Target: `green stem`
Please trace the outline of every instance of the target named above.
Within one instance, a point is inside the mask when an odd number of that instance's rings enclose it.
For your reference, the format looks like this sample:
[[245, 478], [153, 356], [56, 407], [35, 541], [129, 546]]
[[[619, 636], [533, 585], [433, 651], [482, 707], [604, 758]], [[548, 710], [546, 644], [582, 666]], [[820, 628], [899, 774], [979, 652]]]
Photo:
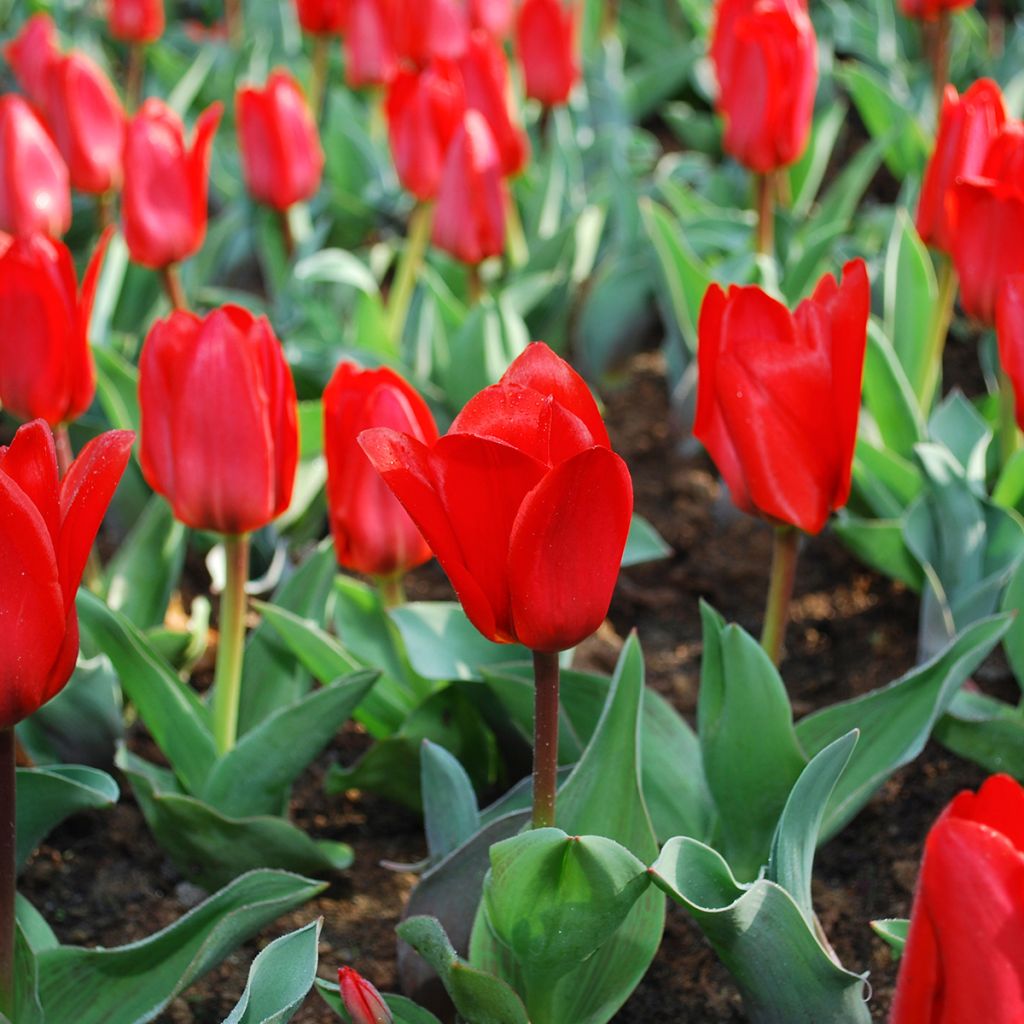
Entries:
[[1013, 384], [1010, 377], [1005, 370], [1000, 369], [999, 376], [999, 437], [1001, 464], [1004, 468], [1018, 449], [1018, 426], [1016, 418], [1016, 404]]
[[313, 42], [312, 77], [310, 95], [311, 108], [318, 123], [322, 123], [326, 97], [330, 58], [329, 45], [329, 37], [324, 34], [316, 34]]
[[125, 89], [126, 93], [126, 105], [129, 113], [134, 113], [141, 104], [145, 71], [145, 46], [140, 43], [134, 43], [130, 45]]
[[220, 605], [219, 636], [212, 705], [214, 735], [218, 751], [222, 756], [234, 748], [237, 737], [237, 726], [244, 648], [246, 607], [247, 603], [245, 589], [249, 573], [249, 534], [224, 536], [227, 566], [225, 586]]
[[939, 13], [936, 25], [932, 55], [932, 81], [936, 112], [936, 127], [941, 116], [943, 97], [949, 74], [951, 16], [949, 10], [943, 9]]
[[181, 280], [178, 264], [169, 264], [161, 269], [161, 274], [165, 289], [174, 311], [187, 311], [189, 307]]
[[467, 280], [468, 288], [469, 306], [472, 307], [478, 304], [482, 298], [484, 293], [484, 288], [479, 264], [472, 264], [467, 266]]
[[775, 527], [770, 583], [766, 605], [761, 644], [776, 666], [780, 664], [789, 612], [789, 605], [793, 590], [800, 540], [800, 531], [793, 526], [781, 525]]
[[240, 48], [243, 41], [244, 29], [244, 21], [242, 4], [241, 0], [225, 0], [224, 7], [225, 23], [230, 43], [235, 49]]
[[286, 255], [289, 261], [294, 257], [296, 246], [295, 239], [290, 217], [291, 208], [278, 211], [278, 216], [282, 239]]
[[390, 609], [398, 607], [404, 604], [406, 600], [403, 583], [403, 576], [400, 572], [388, 577], [378, 577], [377, 583], [381, 601], [385, 609]]
[[757, 225], [755, 241], [755, 250], [758, 255], [772, 256], [774, 248], [774, 194], [775, 190], [774, 173], [756, 174], [757, 214]]
[[928, 361], [922, 396], [922, 409], [926, 412], [931, 408], [937, 397], [941, 385], [943, 354], [952, 317], [958, 282], [956, 271], [952, 259], [944, 253], [940, 258], [938, 295], [933, 310], [933, 321], [929, 347]]
[[533, 655], [535, 679], [535, 707], [532, 828], [551, 827], [555, 825], [558, 757], [559, 697], [559, 667], [558, 654], [534, 651]]
[[16, 769], [14, 728], [0, 729], [0, 1010], [11, 1022], [15, 1021], [14, 1011], [15, 909], [16, 885], [15, 829]]
[[512, 189], [506, 188], [506, 250], [510, 265], [514, 268], [525, 266], [529, 260], [529, 249], [522, 221]]
[[395, 353], [399, 352], [410, 305], [429, 242], [433, 220], [433, 204], [428, 202], [417, 203], [410, 218], [408, 236], [388, 299], [389, 334]]

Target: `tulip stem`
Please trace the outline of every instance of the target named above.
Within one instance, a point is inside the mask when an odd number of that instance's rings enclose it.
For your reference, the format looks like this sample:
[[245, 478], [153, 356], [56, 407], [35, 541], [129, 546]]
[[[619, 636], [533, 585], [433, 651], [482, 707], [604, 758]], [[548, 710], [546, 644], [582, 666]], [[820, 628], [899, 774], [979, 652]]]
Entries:
[[999, 437], [1001, 464], [1004, 468], [1018, 449], [1018, 426], [1016, 416], [1016, 405], [1014, 389], [1012, 380], [1005, 370], [1000, 369], [999, 376]]
[[514, 268], [525, 266], [529, 260], [529, 249], [522, 221], [512, 188], [506, 188], [506, 250], [510, 265]]
[[237, 49], [241, 46], [243, 39], [243, 16], [241, 0], [225, 0], [224, 6], [225, 24], [231, 45]]
[[113, 225], [113, 193], [109, 191], [97, 196], [96, 201], [97, 219], [101, 234]]
[[318, 123], [322, 123], [325, 107], [330, 56], [329, 45], [329, 37], [325, 34], [319, 33], [314, 36], [312, 59], [312, 76], [310, 94], [311, 106]]
[[787, 525], [780, 525], [775, 527], [771, 573], [761, 640], [761, 644], [777, 667], [781, 661], [785, 634], [789, 616], [789, 605], [793, 590], [801, 535], [797, 528]]
[[533, 792], [532, 826], [536, 828], [553, 827], [555, 823], [558, 759], [559, 697], [559, 662], [557, 653], [534, 651], [535, 695]]
[[932, 79], [936, 113], [936, 126], [940, 120], [944, 92], [948, 80], [950, 57], [950, 39], [951, 17], [949, 9], [943, 9], [939, 12], [935, 28], [934, 43], [931, 55], [932, 61]]
[[469, 306], [472, 307], [478, 304], [482, 298], [484, 293], [484, 288], [481, 276], [479, 264], [472, 264], [467, 267], [467, 277]]
[[170, 264], [162, 268], [161, 273], [166, 292], [174, 310], [179, 311], [187, 311], [189, 307], [182, 284], [178, 264]]
[[134, 113], [141, 104], [143, 88], [145, 64], [145, 52], [144, 45], [140, 43], [130, 44], [125, 88], [127, 108], [130, 113]]
[[398, 607], [404, 604], [406, 599], [404, 590], [402, 574], [399, 572], [387, 577], [378, 577], [377, 584], [382, 604], [385, 609], [390, 609]]
[[15, 817], [16, 781], [15, 738], [13, 727], [0, 729], [0, 1012], [13, 1022], [15, 997], [14, 987], [16, 870]]
[[922, 409], [926, 412], [930, 409], [936, 398], [941, 384], [943, 353], [952, 317], [957, 287], [957, 276], [952, 259], [944, 254], [940, 259], [937, 300], [933, 308], [933, 320], [929, 351], [928, 361], [922, 395]]
[[389, 334], [394, 352], [399, 352], [410, 305], [429, 242], [433, 220], [433, 205], [428, 202], [419, 202], [410, 217], [407, 241], [399, 261], [393, 284], [388, 297]]
[[774, 248], [774, 197], [775, 191], [774, 174], [769, 172], [756, 175], [757, 215], [757, 223], [755, 245], [755, 250], [758, 255], [772, 256]]
[[226, 555], [226, 580], [220, 603], [219, 636], [212, 703], [214, 736], [218, 751], [222, 756], [232, 750], [236, 742], [244, 648], [247, 599], [245, 589], [249, 573], [250, 538], [248, 534], [224, 536]]
[[278, 211], [278, 216], [283, 245], [287, 259], [291, 261], [294, 256], [296, 247], [295, 239], [290, 218], [290, 208]]

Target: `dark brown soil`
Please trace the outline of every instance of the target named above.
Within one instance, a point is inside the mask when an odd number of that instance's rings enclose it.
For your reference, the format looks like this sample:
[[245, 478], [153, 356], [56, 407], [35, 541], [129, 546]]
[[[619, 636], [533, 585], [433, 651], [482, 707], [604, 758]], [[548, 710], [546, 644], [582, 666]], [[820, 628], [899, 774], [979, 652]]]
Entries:
[[[646, 654], [649, 682], [693, 720], [701, 647], [697, 601], [703, 598], [751, 631], [759, 628], [771, 542], [768, 528], [732, 511], [704, 454], [684, 455], [670, 430], [660, 359], [648, 354], [634, 361], [628, 384], [606, 397], [613, 441], [633, 469], [637, 510], [651, 520], [676, 551], [670, 560], [624, 573], [607, 625], [580, 655], [586, 665], [608, 670], [627, 631], [636, 626]], [[415, 862], [425, 851], [415, 816], [370, 796], [325, 797], [320, 782], [330, 762], [351, 762], [368, 741], [352, 730], [342, 736], [297, 789], [292, 815], [315, 835], [342, 839], [354, 845], [358, 863], [320, 899], [279, 921], [173, 1004], [160, 1019], [171, 1024], [218, 1024], [238, 998], [254, 953], [274, 937], [321, 915], [325, 918], [321, 951], [324, 977], [342, 963], [353, 963], [384, 990], [396, 987], [393, 929], [415, 876], [388, 871], [380, 861]], [[884, 1020], [895, 977], [891, 956], [869, 928], [871, 918], [907, 915], [924, 834], [940, 810], [959, 789], [977, 786], [984, 774], [932, 745], [919, 761], [892, 778], [855, 822], [818, 854], [815, 896], [818, 913], [843, 963], [856, 971], [871, 970], [874, 1019]], [[886, 684], [914, 664], [917, 599], [900, 586], [864, 569], [830, 536], [808, 542], [801, 558], [783, 671], [798, 715]], [[64, 943], [113, 945], [138, 939], [179, 917], [200, 895], [180, 878], [150, 836], [129, 795], [111, 811], [80, 815], [58, 830], [33, 858], [21, 889], [46, 916]], [[618, 1024], [743, 1021], [742, 1008], [731, 981], [685, 913], [671, 906], [662, 948], [643, 982], [616, 1018]], [[295, 1019], [300, 1024], [319, 1024], [337, 1019], [313, 995]], [[438, 596], [438, 573], [431, 569], [411, 589]]]

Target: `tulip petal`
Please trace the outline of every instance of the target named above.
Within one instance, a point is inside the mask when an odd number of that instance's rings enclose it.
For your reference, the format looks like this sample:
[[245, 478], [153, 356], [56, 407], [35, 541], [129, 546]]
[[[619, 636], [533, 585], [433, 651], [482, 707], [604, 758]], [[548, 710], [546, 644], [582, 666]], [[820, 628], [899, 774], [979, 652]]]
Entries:
[[996, 322], [1000, 361], [1013, 386], [1015, 397], [1015, 414], [1018, 425], [1024, 424], [1024, 274], [1008, 276], [1003, 282], [998, 296]]
[[42, 420], [36, 420], [21, 427], [17, 432], [9, 448], [0, 450], [0, 473], [4, 473], [17, 484], [40, 514], [47, 528], [53, 544], [56, 549], [60, 521], [59, 496], [60, 484], [55, 445], [52, 432]]
[[607, 613], [621, 563], [633, 507], [632, 482], [623, 459], [608, 449], [595, 446], [552, 469], [523, 501], [513, 527], [508, 556], [508, 574], [515, 634], [520, 642], [536, 651], [557, 651], [572, 647], [597, 630]]
[[189, 255], [201, 247], [206, 234], [209, 179], [209, 173], [213, 142], [223, 114], [223, 104], [215, 102], [200, 115], [196, 122], [193, 142], [188, 157], [188, 173], [190, 178], [192, 209], [192, 243]]
[[976, 794], [969, 791], [961, 792], [951, 803], [948, 812], [952, 817], [973, 821], [993, 829], [1002, 835], [1024, 856], [1024, 787], [1007, 775], [996, 774], [987, 779]]

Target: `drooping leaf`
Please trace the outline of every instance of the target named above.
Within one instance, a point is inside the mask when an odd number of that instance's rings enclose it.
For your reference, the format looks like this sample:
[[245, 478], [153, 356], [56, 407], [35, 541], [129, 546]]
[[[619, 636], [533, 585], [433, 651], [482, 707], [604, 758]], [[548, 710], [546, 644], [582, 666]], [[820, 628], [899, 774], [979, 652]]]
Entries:
[[429, 854], [432, 862], [438, 862], [465, 842], [480, 829], [480, 813], [471, 780], [457, 759], [443, 747], [424, 739], [420, 749], [421, 783], [425, 830]]

